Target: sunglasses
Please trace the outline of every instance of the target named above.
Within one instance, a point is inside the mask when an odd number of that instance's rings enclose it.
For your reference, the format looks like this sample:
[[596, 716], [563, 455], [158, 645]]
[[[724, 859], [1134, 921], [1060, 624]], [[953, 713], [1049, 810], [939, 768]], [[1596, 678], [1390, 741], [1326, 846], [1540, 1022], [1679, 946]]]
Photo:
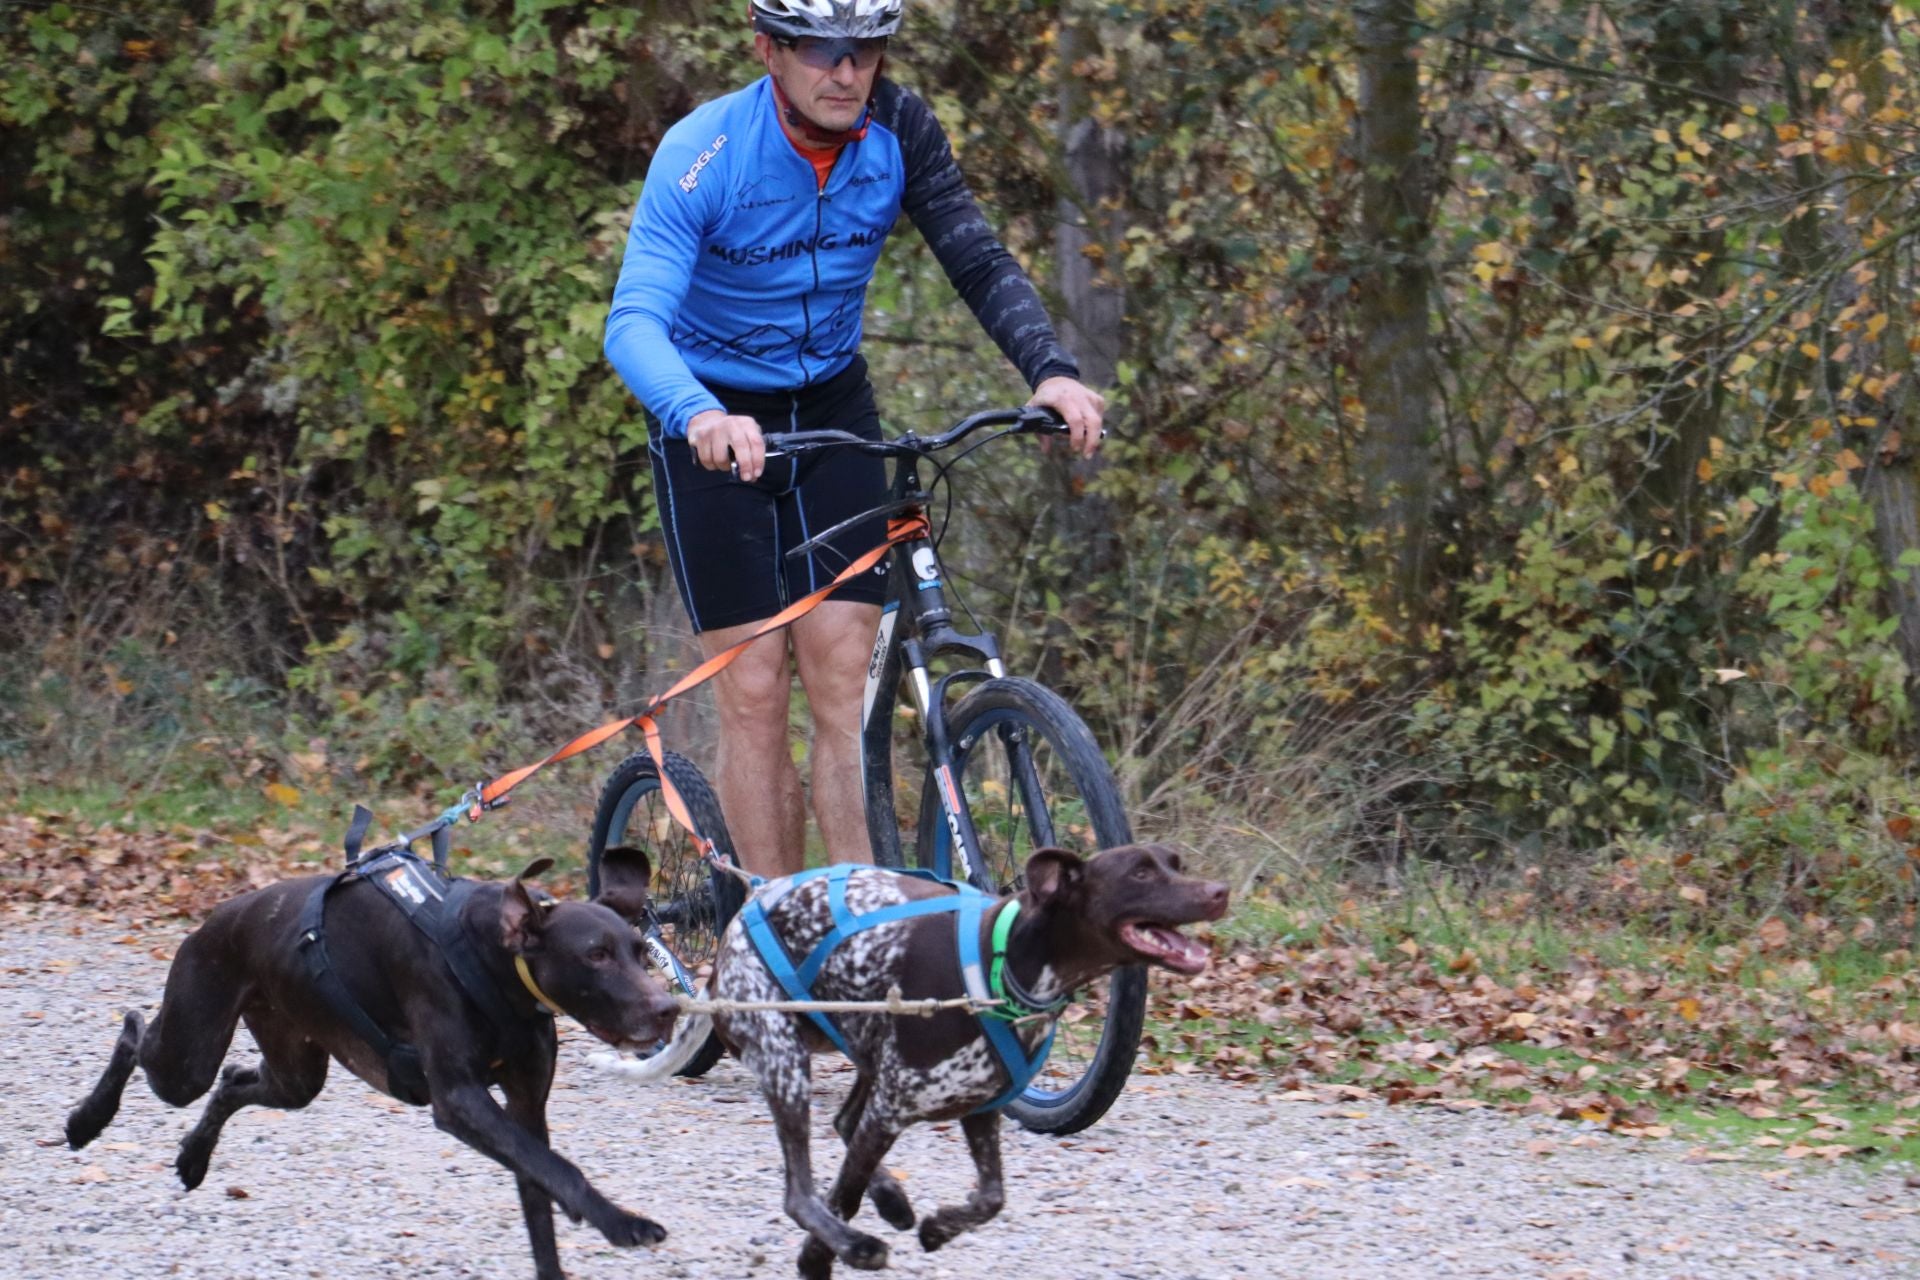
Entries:
[[843, 59], [851, 58], [857, 70], [868, 71], [878, 64], [887, 47], [888, 37], [861, 38], [775, 37], [776, 43], [794, 53], [800, 62], [814, 70], [833, 71]]

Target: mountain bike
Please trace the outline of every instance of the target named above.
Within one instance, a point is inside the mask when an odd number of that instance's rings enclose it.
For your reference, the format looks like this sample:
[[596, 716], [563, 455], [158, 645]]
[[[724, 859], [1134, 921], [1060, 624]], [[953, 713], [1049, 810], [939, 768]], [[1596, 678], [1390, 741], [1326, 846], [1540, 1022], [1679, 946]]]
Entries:
[[[877, 865], [922, 867], [945, 879], [964, 879], [994, 895], [1019, 889], [1027, 855], [1049, 845], [1085, 855], [1131, 841], [1130, 826], [1110, 769], [1088, 727], [1060, 696], [1034, 680], [1008, 675], [997, 640], [982, 628], [967, 634], [955, 628], [938, 537], [929, 530], [893, 547], [887, 596], [868, 667], [862, 719], [863, 787], [872, 849]], [[1100, 1119], [1121, 1091], [1132, 1068], [1142, 1029], [1146, 990], [1145, 966], [1128, 966], [1083, 992], [1061, 1019], [1047, 1067], [1006, 1111], [1030, 1130], [1058, 1134], [1075, 1133]], [[1052, 412], [1032, 407], [978, 412], [939, 435], [875, 441], [837, 430], [768, 434], [768, 457], [827, 448], [849, 448], [896, 459], [886, 503], [827, 530], [787, 553], [796, 559], [864, 520], [925, 516], [931, 508], [930, 487], [950, 478], [952, 464], [983, 445], [1008, 436], [1064, 434], [1065, 426]], [[896, 726], [907, 720], [917, 794], [899, 794], [894, 763]], [[937, 456], [983, 430], [1000, 428], [943, 463]], [[914, 812], [912, 845], [902, 840], [901, 807]], [[920, 482], [922, 465], [939, 469], [927, 489]], [[958, 658], [961, 664], [936, 675], [936, 662]], [[907, 689], [911, 714], [897, 695]]]

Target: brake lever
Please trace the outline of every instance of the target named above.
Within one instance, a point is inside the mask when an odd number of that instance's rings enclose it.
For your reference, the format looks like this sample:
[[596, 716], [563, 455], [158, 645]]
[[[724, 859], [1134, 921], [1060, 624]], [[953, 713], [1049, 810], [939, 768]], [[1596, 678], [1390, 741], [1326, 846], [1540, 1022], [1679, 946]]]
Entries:
[[[786, 450], [770, 449], [763, 454], [764, 459], [769, 461], [779, 458], [785, 458], [790, 456]], [[732, 478], [736, 481], [741, 480], [737, 458], [730, 461], [729, 467]]]

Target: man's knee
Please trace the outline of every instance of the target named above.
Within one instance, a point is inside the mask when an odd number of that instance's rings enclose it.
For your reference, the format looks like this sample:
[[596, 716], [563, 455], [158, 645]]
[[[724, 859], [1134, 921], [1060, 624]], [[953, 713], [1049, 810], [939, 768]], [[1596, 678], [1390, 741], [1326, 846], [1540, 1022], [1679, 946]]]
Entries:
[[863, 659], [844, 669], [815, 669], [803, 683], [817, 725], [829, 723], [844, 731], [856, 732], [864, 699], [865, 663]]
[[763, 738], [782, 735], [787, 727], [790, 686], [785, 683], [777, 685], [770, 681], [762, 681], [745, 688], [736, 688], [730, 697], [724, 694], [717, 697], [716, 702], [722, 733], [731, 734], [749, 733]]
[[857, 719], [863, 697], [874, 631], [880, 611], [873, 606], [831, 602], [821, 610], [827, 614], [814, 627], [795, 630], [795, 647], [802, 684], [817, 715], [830, 709], [836, 719]]
[[[770, 718], [784, 719], [792, 682], [792, 669], [785, 635], [777, 633], [760, 638], [741, 652], [716, 675], [713, 683], [717, 708], [723, 719], [764, 720]], [[734, 631], [745, 631], [741, 628], [703, 636], [709, 658], [728, 647]]]

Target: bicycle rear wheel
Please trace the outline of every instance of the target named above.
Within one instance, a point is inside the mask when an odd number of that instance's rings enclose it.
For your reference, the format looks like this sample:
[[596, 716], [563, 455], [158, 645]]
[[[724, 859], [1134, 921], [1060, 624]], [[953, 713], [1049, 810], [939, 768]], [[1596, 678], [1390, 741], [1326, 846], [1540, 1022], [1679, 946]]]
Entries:
[[[1059, 847], [1084, 856], [1132, 841], [1129, 822], [1108, 766], [1087, 726], [1062, 698], [1039, 684], [1018, 677], [986, 680], [962, 700], [946, 718], [956, 787], [974, 822], [985, 864], [971, 869], [975, 885], [996, 895], [1019, 887], [1027, 857], [1040, 847]], [[1054, 1134], [1075, 1133], [1098, 1121], [1123, 1089], [1137, 1051], [1144, 1017], [1146, 978], [1144, 966], [1128, 966], [1083, 990], [1061, 1018], [1046, 1068], [1006, 1110], [1027, 1129]], [[930, 780], [922, 788], [915, 858], [921, 867], [934, 867], [951, 843], [935, 787]]]
[[[588, 854], [589, 893], [598, 894], [601, 859], [605, 849], [625, 845], [643, 849], [652, 861], [651, 906], [661, 939], [691, 979], [682, 982], [669, 966], [666, 983], [696, 995], [711, 975], [721, 933], [745, 900], [742, 880], [711, 865], [690, 835], [672, 817], [665, 804], [658, 767], [644, 750], [621, 761], [607, 779], [598, 802]], [[685, 758], [670, 752], [663, 754], [667, 775], [684, 801], [697, 829], [729, 863], [738, 864], [717, 798], [697, 768]], [[696, 1077], [708, 1071], [725, 1052], [718, 1037], [706, 1031], [703, 1042], [677, 1074]]]

